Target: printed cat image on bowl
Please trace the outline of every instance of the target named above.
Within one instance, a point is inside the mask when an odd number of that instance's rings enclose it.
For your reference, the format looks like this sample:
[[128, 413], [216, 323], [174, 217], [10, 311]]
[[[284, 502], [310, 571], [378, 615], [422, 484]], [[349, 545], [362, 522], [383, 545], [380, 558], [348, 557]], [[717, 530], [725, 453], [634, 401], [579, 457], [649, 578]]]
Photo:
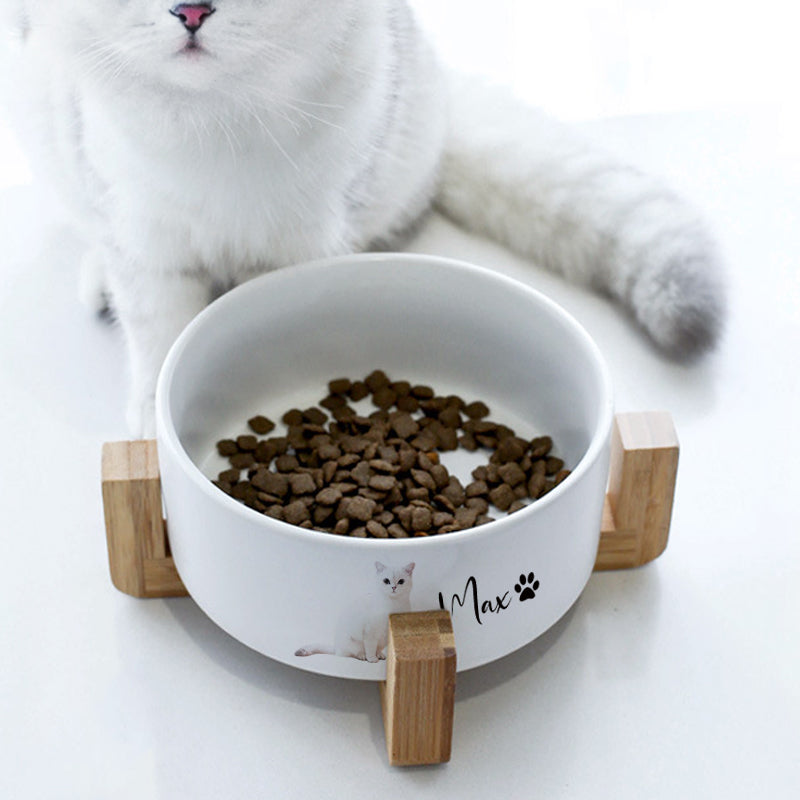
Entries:
[[370, 576], [370, 587], [343, 611], [338, 621], [333, 644], [311, 644], [298, 649], [294, 655], [303, 657], [319, 654], [326, 654], [359, 659], [373, 663], [386, 658], [388, 639], [387, 621], [390, 614], [405, 613], [412, 611], [410, 599], [413, 572], [415, 564], [411, 562], [400, 568], [388, 567], [380, 562], [376, 562], [374, 571]]
[[[191, 322], [171, 349], [159, 378], [156, 407], [158, 448], [164, 504], [173, 559], [187, 590], [209, 617], [234, 637], [267, 656], [305, 670], [347, 678], [377, 680], [385, 678], [386, 629], [389, 613], [446, 608], [452, 615], [460, 671], [491, 662], [532, 641], [562, 617], [579, 597], [594, 567], [607, 482], [613, 403], [609, 377], [599, 350], [581, 326], [552, 301], [524, 285], [481, 267], [441, 258], [387, 253], [333, 258], [270, 273], [222, 296]], [[312, 406], [332, 377], [366, 375], [378, 365], [390, 374], [436, 387], [437, 392], [485, 401], [495, 418], [529, 439], [549, 433], [572, 472], [566, 480], [523, 509], [473, 529], [407, 539], [365, 539], [297, 527], [247, 507], [212, 484], [219, 456], [215, 445], [253, 416]]]

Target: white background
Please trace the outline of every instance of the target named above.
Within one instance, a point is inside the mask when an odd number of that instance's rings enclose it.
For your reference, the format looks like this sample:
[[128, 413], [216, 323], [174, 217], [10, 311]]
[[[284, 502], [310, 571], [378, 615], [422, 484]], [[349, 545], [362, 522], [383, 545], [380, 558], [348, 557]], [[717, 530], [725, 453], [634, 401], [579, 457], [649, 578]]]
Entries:
[[774, 1], [745, 5], [706, 0], [531, 3], [524, 0], [419, 1], [423, 16], [448, 61], [512, 84], [521, 96], [577, 123], [586, 134], [663, 177], [705, 210], [720, 239], [730, 275], [731, 319], [721, 350], [694, 368], [661, 360], [610, 305], [434, 218], [409, 249], [460, 257], [496, 268], [546, 291], [585, 324], [609, 360], [620, 410], [669, 409], [683, 445], [670, 547], [658, 561], [637, 571], [596, 574], [571, 614], [539, 641], [500, 662], [459, 676], [453, 758], [448, 766], [399, 770], [387, 767], [376, 686], [308, 675], [259, 657], [217, 629], [189, 599], [136, 601], [115, 591], [108, 580], [99, 486], [100, 443], [124, 437], [124, 351], [117, 331], [89, 317], [75, 300], [79, 249], [6, 131], [0, 126], [0, 416], [4, 431], [0, 479], [3, 553], [0, 559], [0, 796], [11, 798], [290, 798], [298, 797], [574, 798], [796, 798], [800, 787], [800, 644], [800, 515], [797, 510], [800, 311], [800, 144], [796, 93], [798, 12]]

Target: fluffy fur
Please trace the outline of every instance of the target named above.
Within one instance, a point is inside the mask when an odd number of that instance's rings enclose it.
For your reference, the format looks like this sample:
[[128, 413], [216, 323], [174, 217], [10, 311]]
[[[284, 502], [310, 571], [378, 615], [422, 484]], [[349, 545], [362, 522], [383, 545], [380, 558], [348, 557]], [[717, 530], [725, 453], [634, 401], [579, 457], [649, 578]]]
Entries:
[[165, 0], [74, 0], [5, 0], [8, 25], [16, 41], [11, 67], [28, 124], [25, 140], [60, 179], [90, 244], [83, 267], [82, 295], [96, 311], [110, 303], [125, 333], [133, 372], [128, 419], [134, 435], [152, 435], [154, 386], [161, 361], [177, 333], [216, 293], [266, 270], [312, 258], [392, 245], [434, 205], [469, 229], [489, 235], [519, 253], [619, 301], [666, 353], [690, 359], [715, 344], [725, 310], [716, 248], [698, 216], [658, 182], [591, 149], [557, 123], [500, 95], [444, 76], [404, 0], [218, 0], [198, 32], [190, 34]]

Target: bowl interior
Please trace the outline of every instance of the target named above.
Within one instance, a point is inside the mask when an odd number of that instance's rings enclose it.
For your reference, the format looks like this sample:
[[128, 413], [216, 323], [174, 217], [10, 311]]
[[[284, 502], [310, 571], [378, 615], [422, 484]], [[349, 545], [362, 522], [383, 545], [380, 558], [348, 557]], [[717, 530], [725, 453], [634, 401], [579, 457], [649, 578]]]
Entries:
[[308, 408], [326, 395], [327, 381], [339, 377], [362, 378], [375, 368], [384, 369], [391, 379], [430, 384], [440, 394], [458, 393], [467, 401], [482, 400], [490, 406], [492, 419], [514, 428], [520, 436], [552, 435], [561, 456], [573, 470], [587, 452], [610, 412], [610, 390], [602, 360], [586, 332], [556, 305], [529, 288], [484, 269], [433, 257], [384, 254], [343, 258], [292, 267], [259, 277], [219, 298], [191, 323], [170, 352], [158, 385], [159, 424], [167, 436], [175, 436], [193, 463], [209, 477], [221, 466], [215, 458], [215, 441], [246, 432], [246, 420], [259, 412], [275, 419], [291, 407]]

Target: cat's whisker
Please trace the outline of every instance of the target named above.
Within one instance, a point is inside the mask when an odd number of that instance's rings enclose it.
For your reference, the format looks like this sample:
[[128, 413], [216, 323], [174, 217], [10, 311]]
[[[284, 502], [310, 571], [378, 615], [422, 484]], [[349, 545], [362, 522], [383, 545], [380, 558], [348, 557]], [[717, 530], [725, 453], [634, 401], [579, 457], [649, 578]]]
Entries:
[[297, 113], [309, 122], [314, 121], [329, 127], [333, 129], [342, 131], [345, 129], [340, 125], [324, 118], [299, 108], [291, 102], [284, 100], [284, 105]]

